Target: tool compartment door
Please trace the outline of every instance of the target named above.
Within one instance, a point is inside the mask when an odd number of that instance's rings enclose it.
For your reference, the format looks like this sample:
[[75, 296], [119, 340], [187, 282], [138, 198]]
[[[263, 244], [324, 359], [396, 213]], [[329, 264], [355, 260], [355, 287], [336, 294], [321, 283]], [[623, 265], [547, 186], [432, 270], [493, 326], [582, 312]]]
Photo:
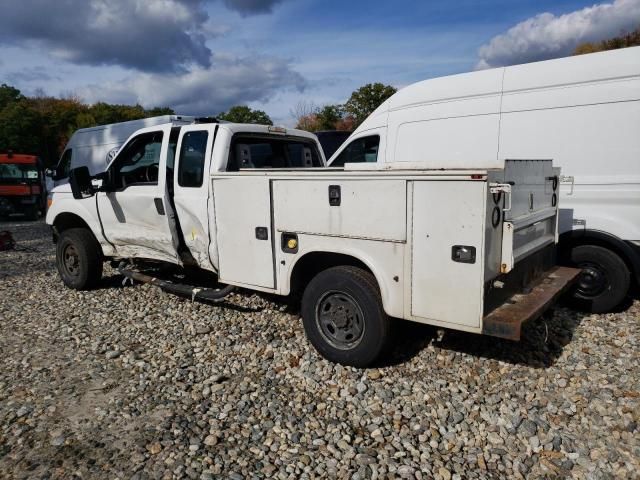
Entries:
[[262, 176], [250, 176], [239, 173], [235, 176], [212, 179], [219, 258], [219, 277], [221, 282], [226, 283], [243, 284], [266, 288], [275, 288], [272, 221], [271, 216], [271, 195], [269, 178]]
[[[414, 181], [413, 187], [412, 215], [413, 219], [411, 261], [411, 313], [413, 317], [447, 323], [472, 329], [480, 327], [483, 308], [484, 219], [485, 213], [486, 183], [479, 181]], [[454, 250], [457, 246], [475, 250], [474, 260], [464, 263], [453, 259]]]

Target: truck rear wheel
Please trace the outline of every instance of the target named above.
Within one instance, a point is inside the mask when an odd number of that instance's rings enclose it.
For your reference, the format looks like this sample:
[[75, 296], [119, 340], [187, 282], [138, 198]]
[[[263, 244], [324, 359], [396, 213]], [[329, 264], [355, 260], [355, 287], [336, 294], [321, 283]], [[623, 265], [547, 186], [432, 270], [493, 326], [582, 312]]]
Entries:
[[338, 266], [325, 270], [312, 279], [305, 290], [302, 301], [302, 312], [304, 328], [309, 340], [322, 356], [331, 361], [357, 367], [366, 367], [376, 360], [384, 350], [389, 336], [389, 319], [384, 311], [378, 285], [372, 274], [359, 268], [350, 266]]
[[569, 254], [569, 260], [571, 264], [583, 270], [579, 277], [578, 281], [572, 292], [571, 303], [581, 310], [597, 313], [609, 312], [619, 305], [626, 296], [630, 286], [630, 272], [626, 264], [617, 254], [610, 250], [599, 246], [591, 245], [582, 245], [573, 248]]
[[99, 245], [92, 233], [88, 230], [83, 228], [72, 228], [62, 232], [57, 242], [56, 253], [56, 266], [65, 286], [78, 290], [85, 290], [94, 287], [100, 280], [102, 276], [103, 262]]

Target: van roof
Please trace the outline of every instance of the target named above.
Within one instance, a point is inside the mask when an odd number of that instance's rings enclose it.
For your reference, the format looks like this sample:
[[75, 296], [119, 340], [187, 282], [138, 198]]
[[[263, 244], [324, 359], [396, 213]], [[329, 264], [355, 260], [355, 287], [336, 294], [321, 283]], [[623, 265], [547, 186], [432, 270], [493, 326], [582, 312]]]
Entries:
[[154, 125], [158, 124], [173, 123], [187, 124], [195, 122], [196, 117], [192, 116], [178, 115], [162, 115], [164, 116], [149, 117], [120, 122], [118, 122], [79, 129], [74, 132], [76, 133], [80, 133], [96, 131], [112, 128], [117, 126], [121, 126], [125, 128], [131, 126], [135, 126], [136, 124], [153, 122]]
[[380, 117], [391, 111], [432, 103], [444, 102], [459, 99], [553, 86], [561, 86], [607, 79], [621, 78], [640, 75], [640, 46], [589, 54], [464, 73], [429, 79], [412, 84], [400, 90], [381, 105], [358, 127], [357, 132], [380, 126], [380, 122], [387, 123]]
[[37, 164], [38, 160], [38, 156], [23, 154], [0, 154], [0, 163], [25, 164]]

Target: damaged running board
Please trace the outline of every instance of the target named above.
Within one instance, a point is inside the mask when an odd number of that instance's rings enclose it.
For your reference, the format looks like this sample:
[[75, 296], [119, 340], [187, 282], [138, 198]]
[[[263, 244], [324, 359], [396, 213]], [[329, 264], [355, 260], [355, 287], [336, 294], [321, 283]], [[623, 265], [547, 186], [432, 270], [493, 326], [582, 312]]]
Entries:
[[118, 267], [119, 273], [130, 280], [144, 283], [148, 283], [157, 286], [166, 291], [179, 295], [190, 297], [192, 301], [197, 299], [217, 303], [223, 302], [227, 296], [235, 290], [235, 286], [228, 285], [220, 289], [216, 289], [203, 287], [199, 287], [173, 282], [148, 275], [128, 268]]
[[525, 323], [538, 317], [564, 292], [575, 282], [581, 271], [580, 269], [565, 267], [554, 267], [527, 293], [515, 294], [503, 304], [484, 317], [483, 322], [482, 334], [516, 341], [520, 340], [522, 327]]

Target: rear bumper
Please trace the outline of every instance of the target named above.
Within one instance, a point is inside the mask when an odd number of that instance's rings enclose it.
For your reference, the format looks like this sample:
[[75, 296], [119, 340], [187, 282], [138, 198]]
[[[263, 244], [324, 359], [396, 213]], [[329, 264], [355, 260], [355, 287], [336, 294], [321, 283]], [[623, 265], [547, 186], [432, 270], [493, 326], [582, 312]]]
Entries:
[[537, 318], [554, 303], [557, 298], [572, 285], [580, 273], [580, 269], [556, 266], [548, 270], [521, 293], [515, 293], [501, 305], [494, 309], [483, 318], [483, 334], [517, 341], [520, 340], [522, 326], [527, 322]]

